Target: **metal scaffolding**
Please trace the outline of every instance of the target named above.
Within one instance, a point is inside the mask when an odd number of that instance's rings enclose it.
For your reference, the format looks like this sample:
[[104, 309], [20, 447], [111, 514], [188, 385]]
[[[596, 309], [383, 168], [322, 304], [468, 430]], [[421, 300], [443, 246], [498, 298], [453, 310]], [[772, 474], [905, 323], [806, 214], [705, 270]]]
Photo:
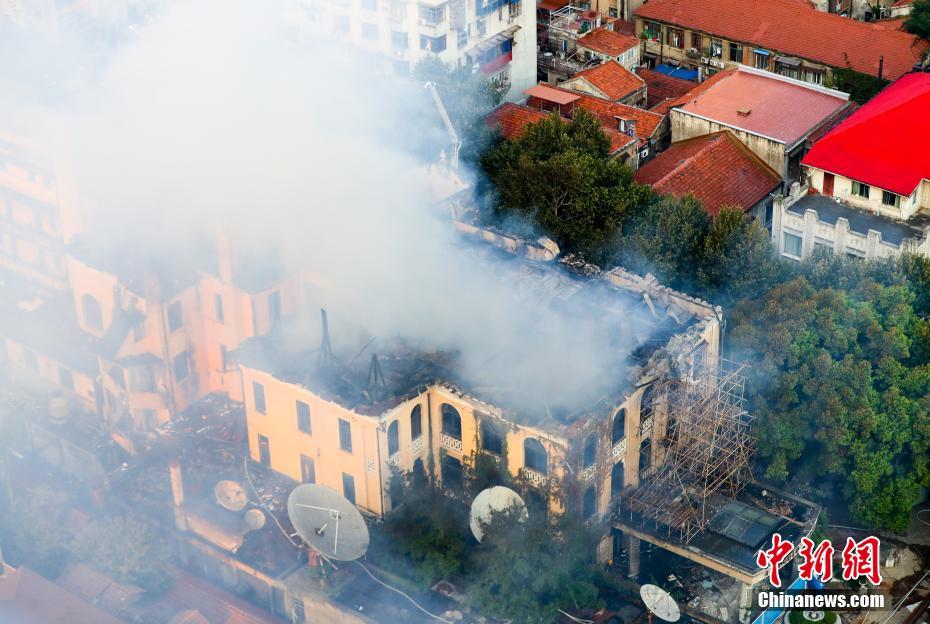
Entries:
[[686, 543], [705, 528], [718, 507], [736, 496], [750, 477], [750, 460], [755, 446], [750, 433], [751, 417], [744, 408], [744, 366], [721, 360], [710, 365], [702, 364], [683, 376], [669, 376], [656, 391], [657, 398], [651, 422], [655, 445], [666, 448], [664, 462], [636, 488], [622, 497], [620, 512], [634, 523], [666, 532], [671, 536], [676, 534]]

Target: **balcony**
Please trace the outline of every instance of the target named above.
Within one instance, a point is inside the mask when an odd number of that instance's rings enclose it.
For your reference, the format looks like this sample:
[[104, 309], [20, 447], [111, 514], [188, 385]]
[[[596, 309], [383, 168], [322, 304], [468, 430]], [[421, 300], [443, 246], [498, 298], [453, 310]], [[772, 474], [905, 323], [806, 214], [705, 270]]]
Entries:
[[616, 443], [612, 449], [612, 458], [615, 460], [622, 459], [625, 455], [627, 447], [627, 440], [625, 437]]
[[592, 465], [582, 471], [582, 480], [587, 481], [593, 478], [596, 472], [596, 465]]
[[449, 450], [455, 451], [461, 453], [463, 448], [462, 445], [462, 440], [454, 438], [444, 433], [440, 433], [440, 446]]
[[640, 425], [640, 438], [644, 438], [648, 436], [652, 431], [654, 422], [654, 416], [650, 415], [643, 420]]
[[411, 443], [411, 454], [418, 454], [423, 450], [424, 446], [423, 436], [422, 435], [414, 439]]
[[521, 470], [524, 478], [531, 484], [537, 487], [543, 488], [546, 487], [547, 481], [547, 477], [529, 468], [523, 467]]

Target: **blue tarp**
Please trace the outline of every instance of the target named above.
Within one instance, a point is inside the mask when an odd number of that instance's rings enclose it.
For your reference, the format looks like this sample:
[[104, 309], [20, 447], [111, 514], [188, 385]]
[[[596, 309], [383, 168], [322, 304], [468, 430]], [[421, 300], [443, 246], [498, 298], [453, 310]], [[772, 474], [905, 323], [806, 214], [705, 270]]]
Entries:
[[696, 82], [698, 79], [698, 70], [687, 70], [670, 66], [666, 64], [661, 64], [656, 67], [656, 71], [672, 76]]

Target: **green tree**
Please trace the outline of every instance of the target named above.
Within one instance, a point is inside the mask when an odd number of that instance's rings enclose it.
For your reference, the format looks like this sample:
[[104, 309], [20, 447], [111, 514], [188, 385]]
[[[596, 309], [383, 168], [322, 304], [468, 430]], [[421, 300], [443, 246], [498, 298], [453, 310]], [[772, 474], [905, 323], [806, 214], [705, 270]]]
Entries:
[[517, 140], [502, 142], [486, 154], [482, 161], [484, 171], [493, 183], [496, 196], [493, 201], [494, 218], [502, 221], [515, 216], [532, 221], [547, 235], [551, 237], [567, 252], [580, 252], [594, 260], [602, 260], [606, 242], [614, 236], [625, 215], [652, 195], [650, 190], [632, 183], [632, 171], [608, 157], [609, 141], [604, 134], [599, 121], [586, 111], [578, 110], [571, 122], [566, 122], [555, 115], [527, 127], [524, 136]]
[[56, 577], [70, 561], [68, 549], [68, 536], [64, 527], [68, 524], [63, 520], [66, 509], [67, 497], [63, 492], [46, 487], [37, 487], [15, 497], [11, 508], [0, 517], [0, 526], [2, 533], [8, 537], [16, 556], [30, 567], [51, 578]]
[[617, 251], [614, 258], [622, 265], [641, 273], [652, 272], [664, 283], [675, 288], [693, 289], [705, 240], [710, 228], [710, 219], [698, 201], [691, 195], [683, 198], [666, 197], [648, 203], [645, 209], [636, 213], [624, 224], [623, 235], [616, 241]]
[[584, 523], [568, 514], [561, 514], [552, 527], [544, 515], [533, 515], [525, 522], [515, 522], [507, 513], [495, 514], [486, 530], [482, 544], [475, 555], [471, 575], [473, 580], [468, 591], [469, 601], [483, 611], [505, 619], [528, 624], [550, 624], [558, 615], [558, 609], [568, 610], [596, 605], [598, 601], [594, 555], [596, 540]]
[[461, 501], [444, 496], [441, 490], [420, 476], [409, 474], [401, 477], [402, 485], [394, 488], [396, 495], [392, 511], [386, 516], [380, 530], [373, 533], [374, 557], [379, 564], [411, 579], [424, 589], [438, 580], [456, 577], [462, 570], [467, 541], [468, 508]]
[[750, 218], [740, 209], [723, 208], [712, 220], [704, 238], [697, 264], [697, 277], [704, 295], [717, 303], [725, 304], [733, 300], [756, 296], [775, 283], [779, 281], [784, 270], [775, 257], [768, 231], [757, 221]]
[[163, 537], [153, 526], [132, 515], [126, 515], [93, 520], [76, 532], [70, 547], [75, 556], [117, 580], [132, 583], [152, 593], [163, 591], [171, 584], [167, 571], [169, 552]]
[[907, 31], [924, 39], [930, 39], [930, 0], [914, 0], [912, 6], [911, 13], [905, 22], [904, 26]]
[[926, 322], [913, 313], [914, 296], [905, 285], [885, 286], [868, 278], [851, 291], [816, 288], [803, 276], [773, 288], [765, 296], [741, 302], [734, 311], [732, 337], [736, 347], [758, 355], [749, 394], [757, 419], [758, 449], [768, 478], [784, 480], [793, 475], [840, 479], [843, 495], [855, 517], [880, 528], [903, 530], [909, 522], [909, 508], [916, 502], [919, 488], [930, 483], [930, 432], [928, 366], [907, 367], [912, 341]]

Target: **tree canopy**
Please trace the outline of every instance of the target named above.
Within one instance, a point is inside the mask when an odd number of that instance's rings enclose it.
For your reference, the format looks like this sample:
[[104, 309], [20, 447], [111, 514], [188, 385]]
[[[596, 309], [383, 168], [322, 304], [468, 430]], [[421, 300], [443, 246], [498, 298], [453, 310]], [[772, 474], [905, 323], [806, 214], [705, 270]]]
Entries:
[[924, 39], [930, 39], [930, 0], [914, 0], [910, 14], [905, 22], [904, 26], [907, 31]]

